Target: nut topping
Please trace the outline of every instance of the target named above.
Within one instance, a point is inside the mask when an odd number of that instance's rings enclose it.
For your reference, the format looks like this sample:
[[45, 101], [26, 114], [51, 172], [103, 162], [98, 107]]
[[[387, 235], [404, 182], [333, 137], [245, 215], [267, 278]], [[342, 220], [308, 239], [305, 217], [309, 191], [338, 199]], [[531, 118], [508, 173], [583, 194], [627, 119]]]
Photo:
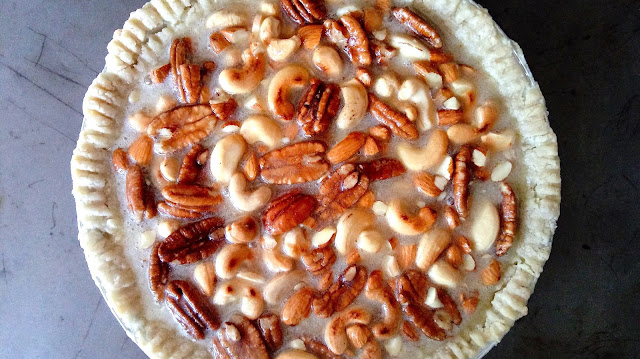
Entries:
[[216, 312], [202, 296], [197, 289], [187, 282], [179, 280], [173, 280], [167, 287], [165, 292], [166, 304], [176, 320], [194, 339], [204, 339], [206, 329], [215, 330], [219, 327], [219, 322]]
[[442, 40], [436, 30], [419, 16], [407, 8], [403, 7], [398, 8], [393, 8], [392, 13], [397, 20], [417, 34], [424, 38], [428, 42], [431, 47], [438, 49], [442, 48], [443, 44]]
[[503, 181], [500, 186], [501, 193], [503, 197], [501, 209], [501, 229], [499, 237], [496, 243], [496, 255], [501, 256], [505, 255], [513, 243], [517, 222], [517, 209], [515, 193], [509, 184]]
[[405, 115], [383, 102], [375, 95], [370, 93], [369, 95], [370, 111], [379, 122], [389, 127], [394, 134], [407, 139], [413, 140], [417, 139], [419, 135], [416, 127]]
[[282, 319], [283, 323], [290, 326], [297, 326], [301, 321], [309, 316], [311, 311], [311, 305], [314, 295], [314, 290], [310, 287], [303, 287], [292, 295], [283, 306], [282, 313]]
[[153, 246], [149, 261], [149, 280], [150, 288], [155, 297], [156, 301], [159, 302], [164, 299], [164, 291], [169, 279], [170, 268], [167, 263], [163, 262], [158, 255], [158, 250], [160, 243], [159, 241]]
[[311, 84], [302, 97], [299, 105], [297, 121], [301, 125], [302, 129], [307, 136], [316, 136], [325, 132], [329, 126], [330, 122], [337, 114], [340, 104], [340, 87], [332, 83], [327, 84], [316, 79], [311, 79]]
[[285, 233], [304, 221], [312, 212], [315, 208], [317, 203], [315, 199], [311, 195], [306, 195], [296, 191], [292, 191], [284, 194], [270, 202], [264, 212], [262, 220], [266, 232], [273, 235], [277, 235]]
[[321, 221], [330, 220], [335, 219], [355, 204], [366, 191], [369, 185], [369, 180], [367, 176], [360, 173], [354, 164], [344, 164], [323, 180], [318, 191], [319, 206], [317, 210], [318, 216]]
[[455, 208], [461, 218], [466, 218], [468, 214], [468, 200], [469, 190], [471, 155], [471, 151], [469, 146], [462, 146], [455, 158], [453, 180], [453, 192]]
[[[208, 152], [202, 145], [196, 143], [189, 151], [185, 156], [180, 167], [179, 174], [177, 179], [178, 183], [185, 184], [189, 184], [194, 183], [200, 172], [204, 166]], [[204, 157], [204, 161], [200, 160]]]
[[130, 166], [127, 172], [126, 179], [126, 197], [129, 210], [131, 211], [138, 220], [142, 220], [142, 215], [146, 208], [145, 203], [145, 186], [144, 175], [140, 166], [136, 164], [137, 165]]
[[188, 224], [175, 231], [164, 240], [160, 245], [158, 249], [158, 253], [161, 260], [168, 263], [176, 261], [181, 264], [195, 263], [214, 254], [224, 242], [224, 235], [223, 220], [213, 217], [196, 222]]
[[294, 22], [300, 25], [307, 23], [311, 24], [319, 22], [326, 17], [326, 9], [324, 5], [324, 0], [281, 0], [282, 9]]
[[267, 183], [282, 184], [290, 184], [307, 182], [316, 180], [324, 175], [329, 169], [329, 165], [324, 159], [324, 155], [326, 148], [322, 142], [316, 141], [309, 141], [292, 144], [279, 149], [267, 153], [260, 158], [259, 162], [261, 170], [261, 176]]
[[406, 170], [402, 163], [396, 159], [386, 158], [381, 158], [368, 162], [359, 164], [362, 173], [369, 177], [371, 182], [380, 180], [384, 180], [405, 174]]
[[501, 263], [494, 259], [486, 268], [482, 270], [481, 275], [482, 282], [487, 286], [491, 286], [495, 284], [500, 280], [501, 276]]
[[367, 271], [364, 266], [356, 265], [349, 265], [341, 275], [330, 287], [327, 291], [315, 297], [312, 303], [313, 313], [320, 318], [325, 318], [330, 316], [335, 312], [341, 311], [351, 304], [363, 289], [367, 280]]
[[256, 320], [257, 327], [260, 331], [262, 338], [269, 351], [274, 352], [278, 350], [282, 346], [283, 340], [283, 335], [278, 316], [272, 313], [265, 313]]
[[369, 299], [378, 302], [383, 306], [384, 316], [383, 321], [372, 326], [372, 331], [376, 338], [381, 339], [388, 339], [392, 337], [397, 333], [401, 317], [401, 308], [395, 297], [392, 289], [384, 281], [381, 271], [375, 269], [370, 275], [365, 288], [365, 296]]
[[166, 200], [185, 208], [196, 207], [214, 206], [218, 204], [222, 201], [222, 197], [212, 188], [198, 185], [182, 184], [172, 184], [162, 188], [162, 194]]
[[252, 322], [245, 316], [238, 314], [233, 314], [227, 322], [223, 323], [213, 340], [213, 350], [215, 358], [234, 359], [232, 358], [255, 359], [268, 359], [269, 357], [265, 343], [260, 332]]
[[183, 64], [179, 66], [179, 71], [181, 78], [181, 92], [184, 92], [185, 96], [185, 102], [190, 104], [194, 104], [198, 102], [200, 98], [202, 88], [201, 77], [201, 68], [199, 65], [191, 64]]
[[329, 246], [325, 246], [323, 247], [317, 248], [301, 256], [301, 260], [306, 269], [314, 276], [319, 276], [323, 275], [329, 271], [336, 260], [336, 255], [333, 249]]
[[336, 164], [345, 161], [355, 155], [365, 143], [367, 137], [364, 133], [360, 132], [350, 132], [344, 139], [338, 143], [329, 151], [328, 151], [326, 156], [328, 161], [332, 164]]

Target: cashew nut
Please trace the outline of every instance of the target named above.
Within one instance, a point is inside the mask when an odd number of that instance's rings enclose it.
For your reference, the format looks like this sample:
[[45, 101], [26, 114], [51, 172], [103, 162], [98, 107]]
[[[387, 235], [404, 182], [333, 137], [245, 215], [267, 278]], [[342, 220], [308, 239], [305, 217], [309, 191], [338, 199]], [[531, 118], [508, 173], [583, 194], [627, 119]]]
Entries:
[[286, 120], [289, 120], [293, 118], [295, 111], [295, 106], [288, 101], [290, 89], [304, 86], [309, 81], [309, 73], [305, 68], [299, 65], [288, 65], [277, 72], [269, 83], [268, 90], [268, 105], [270, 110], [277, 116]]
[[252, 212], [262, 207], [267, 204], [271, 197], [272, 193], [271, 189], [265, 185], [258, 186], [254, 191], [246, 191], [247, 181], [243, 173], [237, 172], [231, 177], [229, 184], [229, 197], [231, 202], [238, 210], [246, 212]]
[[371, 272], [364, 290], [366, 298], [381, 304], [383, 308], [384, 317], [382, 321], [372, 326], [372, 332], [377, 339], [388, 339], [395, 335], [398, 331], [402, 316], [400, 303], [396, 299], [392, 290], [385, 282], [381, 271], [376, 270]]
[[245, 216], [233, 222], [225, 227], [225, 236], [227, 240], [232, 243], [243, 244], [251, 242], [256, 238], [258, 227], [257, 229], [257, 224], [254, 218], [250, 216]]
[[474, 125], [479, 131], [483, 132], [489, 130], [497, 120], [499, 115], [499, 111], [498, 106], [494, 101], [489, 100], [484, 103], [480, 106], [476, 108]]
[[242, 136], [238, 134], [232, 134], [223, 138], [217, 142], [214, 148], [211, 152], [209, 163], [210, 174], [219, 182], [225, 184], [229, 183], [231, 177], [235, 172], [237, 167], [241, 160], [246, 148], [246, 144]]
[[352, 324], [368, 324], [371, 320], [371, 314], [363, 308], [359, 307], [355, 307], [336, 314], [329, 321], [325, 326], [324, 335], [325, 342], [327, 346], [334, 354], [341, 355], [346, 351], [348, 344], [348, 337], [346, 333], [346, 327]]
[[243, 121], [240, 132], [244, 138], [249, 144], [253, 144], [257, 142], [263, 142], [270, 150], [281, 145], [283, 136], [280, 126], [275, 121], [264, 115], [252, 115]]
[[214, 304], [219, 305], [226, 305], [240, 300], [240, 311], [248, 318], [252, 320], [256, 319], [261, 315], [264, 310], [265, 304], [264, 298], [262, 297], [260, 289], [256, 287], [250, 282], [244, 279], [234, 278], [223, 283], [219, 286], [214, 295], [213, 300]]
[[468, 124], [464, 123], [459, 123], [453, 125], [448, 128], [446, 132], [449, 139], [452, 143], [459, 145], [467, 144], [473, 142], [479, 138], [480, 132], [474, 127]]
[[224, 279], [232, 278], [245, 261], [251, 261], [253, 258], [253, 251], [245, 245], [237, 244], [227, 244], [221, 249], [216, 258], [215, 263], [215, 271], [218, 276]]
[[366, 89], [360, 81], [356, 80], [352, 80], [341, 85], [341, 93], [344, 104], [336, 119], [337, 126], [341, 129], [347, 129], [355, 126], [362, 120], [366, 113], [368, 108], [368, 98]]
[[283, 61], [289, 58], [300, 47], [301, 43], [301, 40], [296, 34], [288, 39], [274, 39], [269, 41], [267, 48], [267, 53], [270, 58], [274, 61]]
[[371, 253], [378, 253], [381, 249], [385, 241], [381, 234], [377, 230], [369, 229], [371, 230], [366, 230], [360, 233], [357, 239], [357, 244], [358, 248], [366, 252]]
[[494, 151], [502, 151], [510, 148], [515, 140], [515, 132], [510, 129], [504, 131], [499, 133], [495, 132], [491, 132], [481, 136], [481, 142], [490, 149]]
[[382, 349], [379, 344], [378, 341], [374, 340], [369, 340], [371, 341], [367, 342], [363, 348], [359, 359], [381, 359], [382, 357]]
[[407, 142], [401, 142], [397, 147], [398, 157], [407, 169], [414, 171], [423, 171], [441, 163], [447, 153], [448, 143], [448, 137], [446, 131], [439, 129], [435, 129], [431, 135], [427, 143], [424, 147], [414, 147]]
[[247, 21], [247, 17], [243, 14], [226, 10], [223, 10], [213, 13], [206, 21], [205, 27], [209, 29], [230, 27], [237, 26], [241, 26], [245, 25]]
[[390, 34], [388, 37], [389, 44], [393, 47], [397, 49], [404, 57], [415, 60], [429, 60], [431, 56], [428, 48], [421, 42], [417, 39], [411, 36], [402, 34]]
[[421, 208], [416, 216], [413, 216], [406, 213], [404, 206], [401, 200], [395, 199], [389, 203], [386, 215], [387, 220], [390, 227], [399, 234], [408, 235], [414, 235], [427, 232], [435, 222], [437, 216], [434, 210], [428, 207]]
[[400, 83], [396, 75], [392, 72], [385, 72], [374, 81], [373, 85], [373, 89], [376, 95], [383, 98], [388, 98], [394, 95], [398, 90], [400, 86]]
[[293, 291], [295, 286], [300, 282], [305, 281], [306, 273], [301, 270], [294, 270], [296, 271], [284, 272], [275, 275], [265, 286], [263, 292], [264, 298], [268, 304], [281, 304], [284, 299], [289, 293]]
[[255, 54], [249, 50], [245, 50], [247, 55], [245, 59], [244, 66], [241, 68], [228, 68], [222, 71], [219, 76], [219, 84], [225, 92], [232, 94], [243, 94], [248, 93], [255, 89], [260, 83], [263, 80], [266, 68], [266, 64], [265, 55], [262, 53]]
[[417, 249], [415, 262], [417, 267], [423, 270], [427, 270], [435, 261], [445, 249], [449, 246], [451, 239], [450, 233], [444, 229], [440, 228], [435, 228], [423, 236], [420, 241]]
[[353, 249], [360, 233], [372, 226], [375, 221], [374, 215], [368, 210], [361, 208], [352, 208], [344, 213], [340, 218], [336, 227], [335, 246], [340, 254], [345, 255]]
[[291, 271], [294, 267], [294, 263], [292, 259], [286, 256], [275, 249], [268, 250], [266, 249], [262, 251], [262, 258], [268, 269], [273, 272], [286, 272]]
[[280, 33], [280, 21], [276, 18], [272, 16], [269, 16], [263, 20], [260, 25], [259, 34], [260, 40], [264, 42], [270, 39], [274, 39], [279, 37]]
[[311, 245], [311, 241], [307, 237], [304, 231], [301, 227], [297, 226], [285, 234], [283, 238], [283, 243], [282, 250], [288, 257], [299, 259], [301, 255], [305, 253], [310, 249]]
[[419, 131], [423, 132], [430, 129], [435, 125], [437, 112], [431, 96], [428, 86], [418, 79], [416, 78], [411, 78], [404, 81], [401, 85], [398, 91], [398, 99], [405, 101], [409, 101], [417, 107], [419, 112], [419, 117], [417, 124]]
[[265, 302], [259, 289], [250, 285], [245, 288], [241, 301], [240, 308], [241, 313], [245, 315], [248, 319], [253, 320], [257, 319], [263, 313], [265, 306]]
[[318, 46], [314, 51], [312, 56], [312, 60], [316, 67], [326, 74], [328, 77], [333, 78], [339, 77], [342, 73], [343, 67], [343, 63], [341, 58], [337, 51], [333, 47], [327, 46]]
[[297, 349], [292, 349], [280, 353], [275, 359], [318, 359], [318, 357], [310, 353]]

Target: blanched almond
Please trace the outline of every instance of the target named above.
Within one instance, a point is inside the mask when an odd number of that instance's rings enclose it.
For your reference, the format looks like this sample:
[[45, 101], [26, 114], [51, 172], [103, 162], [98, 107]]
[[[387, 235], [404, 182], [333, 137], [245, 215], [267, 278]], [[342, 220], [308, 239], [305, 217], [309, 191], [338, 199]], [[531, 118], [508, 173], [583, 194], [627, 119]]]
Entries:
[[427, 270], [435, 261], [439, 256], [449, 245], [451, 238], [449, 232], [440, 228], [435, 228], [423, 235], [418, 245], [416, 256], [416, 263], [417, 267], [423, 270]]
[[461, 273], [444, 260], [439, 260], [432, 265], [428, 271], [428, 275], [431, 280], [435, 283], [450, 288], [454, 288], [461, 282], [462, 278]]
[[477, 199], [473, 204], [469, 220], [471, 222], [470, 235], [472, 241], [473, 241], [475, 250], [482, 252], [488, 250], [495, 240], [498, 234], [500, 223], [500, 218], [496, 206], [488, 200]]
[[491, 180], [495, 182], [499, 182], [502, 181], [508, 177], [512, 169], [512, 163], [508, 161], [500, 161], [494, 168], [491, 174]]

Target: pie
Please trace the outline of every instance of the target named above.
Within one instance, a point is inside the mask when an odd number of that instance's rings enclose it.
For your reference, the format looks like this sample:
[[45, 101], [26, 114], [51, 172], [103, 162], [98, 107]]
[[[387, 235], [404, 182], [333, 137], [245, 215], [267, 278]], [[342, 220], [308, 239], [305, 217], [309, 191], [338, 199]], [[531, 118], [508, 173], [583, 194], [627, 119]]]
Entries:
[[195, 0], [153, 0], [131, 15], [109, 44], [105, 70], [92, 82], [83, 103], [84, 124], [71, 164], [80, 242], [96, 285], [130, 337], [152, 358], [300, 358], [473, 357], [497, 344], [515, 321], [527, 313], [526, 304], [550, 251], [560, 203], [560, 172], [556, 138], [547, 121], [544, 99], [517, 46], [504, 35], [484, 9], [469, 0], [434, 0], [395, 5], [386, 0], [347, 3], [319, 0], [294, 0], [242, 2]]

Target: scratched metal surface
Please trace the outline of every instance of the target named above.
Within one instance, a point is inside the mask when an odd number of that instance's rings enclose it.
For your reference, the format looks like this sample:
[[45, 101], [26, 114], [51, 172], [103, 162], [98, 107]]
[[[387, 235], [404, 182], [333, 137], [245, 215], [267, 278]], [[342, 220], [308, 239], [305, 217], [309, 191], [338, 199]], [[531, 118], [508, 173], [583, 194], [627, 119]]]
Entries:
[[[530, 301], [530, 314], [521, 320], [486, 358], [639, 358], [640, 346], [640, 312], [637, 308], [640, 287], [640, 7], [637, 0], [606, 1], [602, 0], [526, 0], [516, 1], [486, 0], [477, 2], [487, 7], [508, 35], [521, 45], [532, 71], [546, 96], [552, 126], [558, 135], [563, 172], [563, 194], [562, 211], [550, 259]], [[81, 101], [85, 90], [103, 66], [107, 41], [128, 15], [145, 1], [53, 0], [0, 0], [0, 358], [144, 358], [144, 354], [128, 339], [104, 303], [92, 281], [76, 238], [77, 229], [68, 163], [82, 122]]]

